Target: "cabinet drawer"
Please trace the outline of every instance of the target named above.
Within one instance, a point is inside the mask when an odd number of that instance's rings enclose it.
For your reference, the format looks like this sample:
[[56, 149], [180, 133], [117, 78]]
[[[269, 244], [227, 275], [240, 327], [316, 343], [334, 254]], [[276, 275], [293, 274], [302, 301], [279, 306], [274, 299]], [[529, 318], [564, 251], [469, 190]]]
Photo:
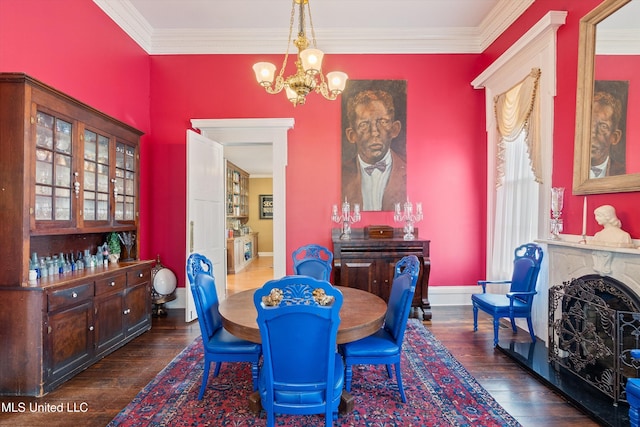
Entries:
[[54, 311], [68, 306], [72, 306], [77, 303], [93, 297], [94, 291], [93, 282], [68, 288], [54, 291], [48, 295], [48, 311]]
[[136, 269], [127, 272], [127, 285], [130, 287], [140, 283], [149, 282], [151, 274], [151, 269], [147, 267], [144, 267]]
[[95, 294], [98, 295], [105, 294], [110, 292], [117, 291], [121, 290], [125, 288], [127, 279], [125, 273], [113, 276], [98, 280], [95, 283]]

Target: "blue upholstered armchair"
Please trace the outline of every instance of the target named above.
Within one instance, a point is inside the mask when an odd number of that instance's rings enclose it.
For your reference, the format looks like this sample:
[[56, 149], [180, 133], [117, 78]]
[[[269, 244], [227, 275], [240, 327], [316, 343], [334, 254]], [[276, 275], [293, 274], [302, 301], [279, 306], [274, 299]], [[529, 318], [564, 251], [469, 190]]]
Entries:
[[210, 260], [199, 254], [192, 254], [187, 261], [187, 272], [200, 326], [205, 356], [203, 377], [198, 399], [202, 399], [205, 391], [210, 369], [210, 363], [216, 363], [214, 377], [218, 376], [222, 362], [250, 362], [252, 367], [253, 391], [257, 390], [258, 378], [258, 364], [261, 354], [261, 345], [240, 339], [227, 332], [222, 326], [222, 320], [218, 310], [219, 303]]
[[332, 268], [333, 254], [329, 249], [320, 245], [310, 244], [299, 248], [292, 253], [294, 275], [304, 275], [316, 278], [316, 279], [329, 281]]
[[385, 364], [389, 378], [393, 377], [391, 367], [395, 365], [396, 378], [402, 402], [407, 402], [402, 382], [400, 363], [403, 339], [420, 269], [420, 262], [416, 256], [411, 255], [403, 258], [396, 264], [394, 277], [383, 326], [379, 331], [368, 337], [340, 346], [345, 359], [346, 371], [345, 379], [347, 392], [351, 390], [352, 373], [352, 365], [365, 364]]
[[[513, 332], [517, 333], [515, 318], [526, 318], [531, 338], [534, 344], [536, 340], [532, 324], [531, 313], [533, 299], [536, 292], [537, 280], [543, 255], [541, 247], [535, 244], [530, 243], [519, 246], [514, 252], [514, 266], [511, 280], [497, 281], [477, 281], [482, 287], [483, 293], [471, 295], [473, 307], [474, 323], [474, 331], [477, 331], [478, 310], [481, 310], [493, 316], [494, 338], [494, 346], [498, 345], [499, 322], [500, 318], [509, 318], [512, 326]], [[499, 283], [510, 284], [510, 291], [505, 294], [496, 294], [486, 293], [486, 284]]]
[[339, 313], [343, 300], [341, 291], [327, 282], [306, 276], [288, 276], [270, 281], [254, 292], [254, 301], [258, 314], [257, 321], [260, 331], [263, 350], [263, 364], [260, 372], [259, 389], [262, 406], [267, 414], [267, 427], [274, 427], [276, 414], [325, 414], [325, 426], [330, 427], [337, 415], [343, 387], [344, 369], [342, 358], [336, 351], [337, 330], [340, 322]]

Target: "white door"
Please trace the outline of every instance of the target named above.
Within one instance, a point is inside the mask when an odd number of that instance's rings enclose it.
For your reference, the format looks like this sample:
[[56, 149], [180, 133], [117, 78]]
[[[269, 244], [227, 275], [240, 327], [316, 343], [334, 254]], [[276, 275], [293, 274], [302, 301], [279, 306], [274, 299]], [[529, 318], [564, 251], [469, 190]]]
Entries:
[[[186, 259], [193, 253], [199, 253], [212, 260], [217, 293], [220, 301], [226, 297], [226, 252], [225, 248], [226, 240], [225, 203], [225, 172], [223, 146], [191, 130], [187, 130], [187, 238]], [[194, 302], [185, 269], [186, 299], [186, 321], [189, 322], [197, 318]]]

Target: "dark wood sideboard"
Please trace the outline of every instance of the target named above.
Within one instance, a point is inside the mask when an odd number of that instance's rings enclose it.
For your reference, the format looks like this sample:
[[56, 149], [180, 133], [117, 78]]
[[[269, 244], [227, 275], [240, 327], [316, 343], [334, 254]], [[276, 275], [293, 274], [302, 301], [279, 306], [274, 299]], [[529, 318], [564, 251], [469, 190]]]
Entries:
[[340, 229], [333, 229], [332, 234], [334, 261], [333, 273], [335, 285], [357, 288], [373, 293], [388, 301], [395, 270], [395, 264], [403, 257], [409, 255], [417, 256], [421, 264], [421, 268], [412, 305], [410, 316], [426, 320], [430, 320], [432, 316], [430, 304], [428, 298], [428, 283], [430, 271], [429, 245], [430, 241], [419, 238], [412, 240], [403, 240], [403, 229], [394, 229], [392, 237], [386, 238], [370, 238], [364, 229], [352, 229], [350, 240], [340, 240]]

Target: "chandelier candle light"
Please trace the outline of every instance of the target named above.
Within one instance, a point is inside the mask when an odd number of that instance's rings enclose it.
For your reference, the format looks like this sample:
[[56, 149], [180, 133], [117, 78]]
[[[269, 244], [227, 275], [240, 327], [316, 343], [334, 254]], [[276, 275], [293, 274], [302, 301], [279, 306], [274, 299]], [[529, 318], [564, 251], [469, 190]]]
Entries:
[[416, 203], [416, 213], [413, 212], [413, 204], [408, 200], [404, 203], [403, 210], [401, 210], [401, 204], [396, 202], [395, 207], [394, 220], [397, 222], [405, 222], [404, 229], [404, 240], [414, 240], [415, 236], [413, 233], [415, 223], [421, 221], [423, 218], [422, 205], [420, 202]]
[[[335, 100], [344, 89], [348, 76], [344, 72], [336, 71], [327, 73], [327, 81], [322, 74], [322, 62], [324, 54], [321, 50], [317, 49], [314, 31], [309, 4], [309, 0], [292, 0], [292, 6], [287, 50], [280, 70], [277, 77], [275, 75], [276, 65], [266, 62], [257, 62], [253, 67], [258, 83], [270, 94], [280, 93], [284, 88], [287, 98], [295, 105], [304, 104], [308, 93], [314, 91], [323, 95], [326, 99]], [[284, 71], [286, 67], [291, 43], [295, 45], [298, 50], [297, 59], [295, 63], [296, 73], [288, 77], [283, 77]], [[298, 24], [298, 37], [292, 41], [293, 28], [295, 17], [296, 4], [299, 5]], [[311, 41], [307, 38], [305, 30], [305, 9], [308, 16], [311, 32]]]
[[551, 240], [560, 240], [559, 235], [563, 230], [563, 221], [560, 217], [562, 213], [563, 205], [564, 191], [564, 187], [552, 187], [551, 190], [551, 196], [552, 194], [551, 203], [552, 218], [551, 221]]
[[354, 204], [354, 212], [352, 216], [351, 213], [350, 205], [346, 198], [342, 206], [342, 211], [340, 214], [338, 211], [338, 206], [333, 204], [332, 213], [332, 220], [337, 223], [342, 222], [342, 232], [340, 238], [342, 240], [349, 240], [351, 232], [351, 223], [359, 222], [361, 218], [360, 213], [360, 208], [359, 204]]

